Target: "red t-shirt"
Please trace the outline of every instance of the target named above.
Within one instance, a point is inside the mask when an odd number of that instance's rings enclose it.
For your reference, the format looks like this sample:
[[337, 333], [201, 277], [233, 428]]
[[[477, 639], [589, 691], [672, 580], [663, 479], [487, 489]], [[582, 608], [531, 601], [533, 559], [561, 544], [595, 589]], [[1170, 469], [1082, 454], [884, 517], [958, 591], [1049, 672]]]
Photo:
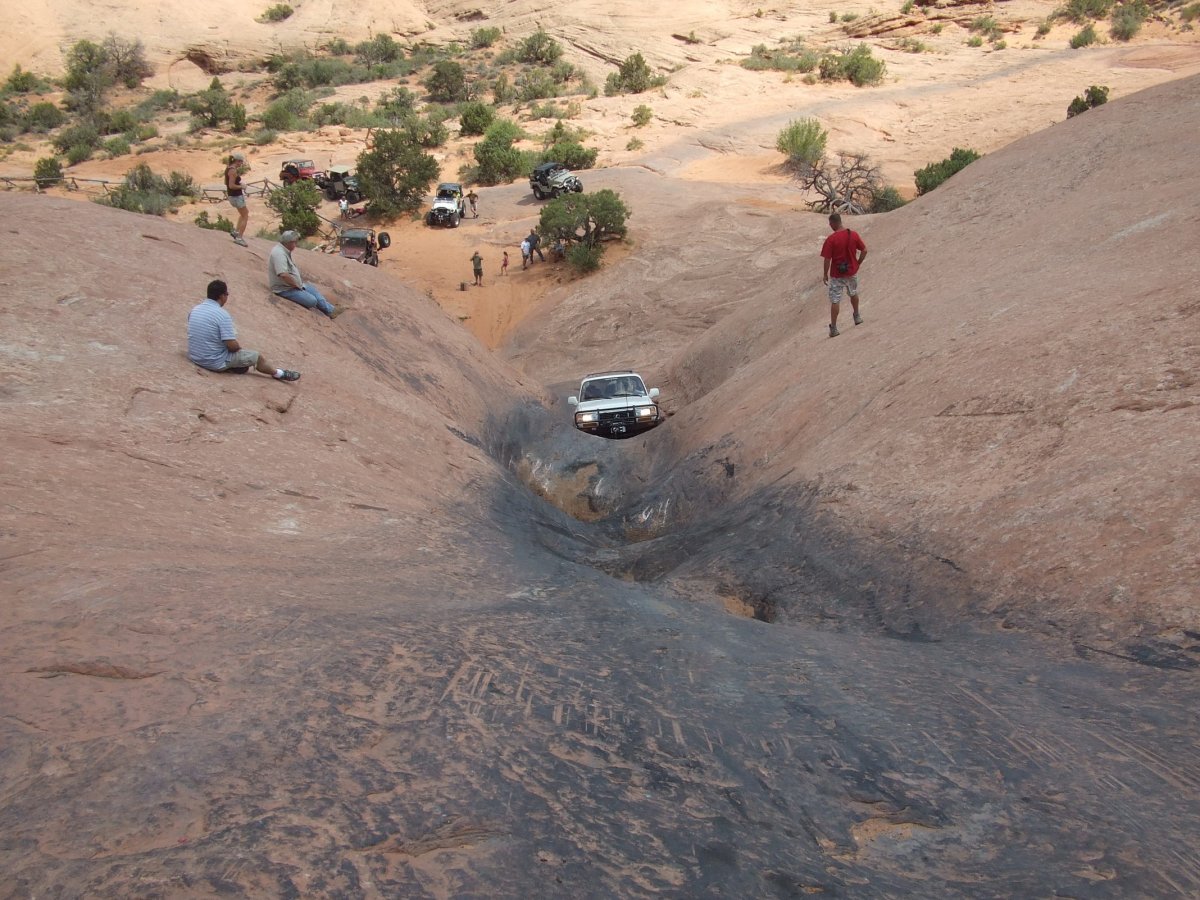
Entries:
[[[847, 278], [856, 275], [859, 267], [857, 260], [857, 250], [866, 251], [865, 244], [859, 235], [846, 227], [831, 234], [826, 238], [821, 251], [821, 257], [831, 260], [830, 271], [830, 277], [836, 277]], [[849, 271], [843, 274], [838, 272], [838, 263], [842, 261], [849, 261]]]

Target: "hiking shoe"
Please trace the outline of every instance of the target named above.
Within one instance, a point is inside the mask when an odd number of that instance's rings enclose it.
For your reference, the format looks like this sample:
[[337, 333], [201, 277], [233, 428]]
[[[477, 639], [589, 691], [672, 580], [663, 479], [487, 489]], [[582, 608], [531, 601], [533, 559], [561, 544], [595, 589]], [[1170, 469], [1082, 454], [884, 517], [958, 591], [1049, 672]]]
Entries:
[[244, 247], [248, 247], [248, 244], [238, 232], [234, 231], [235, 232], [231, 232], [231, 236], [234, 242], [240, 246]]
[[331, 320], [336, 318], [346, 311], [350, 307], [338, 305], [335, 305], [332, 312], [328, 315]]
[[840, 333], [835, 324], [829, 324], [829, 336], [832, 337], [838, 336]]
[[290, 370], [282, 370], [282, 375], [274, 376], [279, 380], [289, 382], [298, 381], [301, 376], [299, 372]]
[[863, 319], [861, 315], [857, 312], [853, 314], [853, 319], [855, 326], [863, 324]]

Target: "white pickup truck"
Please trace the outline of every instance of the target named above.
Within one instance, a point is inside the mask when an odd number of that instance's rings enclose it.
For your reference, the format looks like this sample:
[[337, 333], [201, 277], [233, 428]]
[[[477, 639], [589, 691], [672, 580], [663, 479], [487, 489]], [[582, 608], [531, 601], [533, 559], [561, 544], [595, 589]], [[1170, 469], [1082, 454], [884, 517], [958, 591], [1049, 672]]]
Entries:
[[661, 414], [656, 400], [661, 392], [656, 388], [647, 389], [641, 377], [633, 371], [624, 370], [590, 374], [583, 378], [578, 395], [567, 398], [569, 405], [575, 408], [574, 423], [579, 430], [612, 438], [629, 437], [653, 428], [661, 422]]

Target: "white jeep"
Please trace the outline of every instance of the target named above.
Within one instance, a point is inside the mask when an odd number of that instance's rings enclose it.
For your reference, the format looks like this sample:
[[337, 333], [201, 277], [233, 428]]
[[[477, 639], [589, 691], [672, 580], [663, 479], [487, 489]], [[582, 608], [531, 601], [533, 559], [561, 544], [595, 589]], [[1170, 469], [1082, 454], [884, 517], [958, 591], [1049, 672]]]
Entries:
[[656, 387], [647, 390], [641, 377], [633, 371], [623, 370], [586, 375], [582, 380], [578, 396], [568, 397], [568, 404], [575, 408], [574, 423], [579, 430], [612, 438], [623, 438], [632, 436], [655, 427], [662, 420], [656, 399], [660, 392]]

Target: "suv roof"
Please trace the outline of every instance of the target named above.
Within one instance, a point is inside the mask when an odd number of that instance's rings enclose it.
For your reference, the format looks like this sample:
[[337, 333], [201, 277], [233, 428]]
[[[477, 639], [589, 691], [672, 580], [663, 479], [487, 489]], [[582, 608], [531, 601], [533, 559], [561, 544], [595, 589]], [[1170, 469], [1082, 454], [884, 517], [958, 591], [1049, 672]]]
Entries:
[[586, 380], [599, 377], [629, 375], [638, 374], [629, 368], [624, 370], [620, 370], [606, 371], [585, 375], [582, 380], [586, 381]]

